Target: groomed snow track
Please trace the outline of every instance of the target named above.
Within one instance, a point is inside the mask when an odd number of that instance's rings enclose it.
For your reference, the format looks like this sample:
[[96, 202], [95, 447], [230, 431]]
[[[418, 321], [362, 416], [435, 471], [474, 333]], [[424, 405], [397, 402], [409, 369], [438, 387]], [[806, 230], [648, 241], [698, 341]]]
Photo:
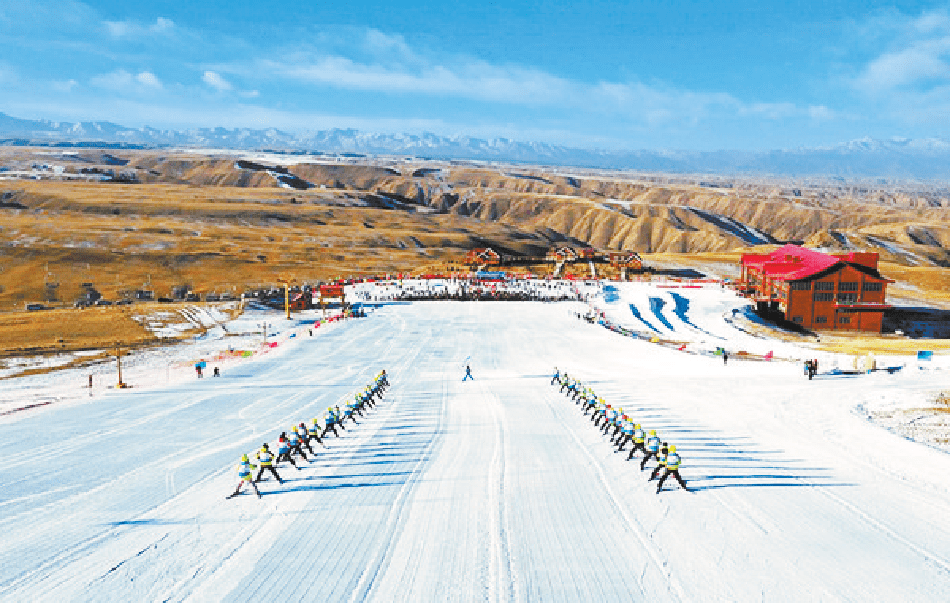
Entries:
[[[0, 531], [0, 601], [228, 600], [233, 601], [943, 601], [950, 590], [950, 457], [881, 430], [853, 412], [855, 404], [893, 388], [928, 388], [914, 374], [806, 381], [793, 364], [731, 362], [680, 353], [612, 333], [572, 317], [570, 304], [429, 302], [386, 306], [370, 317], [289, 341], [281, 350], [227, 370], [225, 375], [161, 389], [117, 392], [80, 404], [46, 407], [0, 422]], [[296, 471], [284, 463], [277, 468], [288, 482], [261, 481], [262, 499], [247, 495], [225, 500], [236, 484], [235, 465], [238, 458], [369, 382], [384, 367], [393, 383], [380, 403]], [[549, 384], [556, 365], [678, 447], [691, 494], [669, 483], [659, 496], [634, 461], [626, 462], [573, 403]], [[475, 381], [460, 381], [469, 356]]]

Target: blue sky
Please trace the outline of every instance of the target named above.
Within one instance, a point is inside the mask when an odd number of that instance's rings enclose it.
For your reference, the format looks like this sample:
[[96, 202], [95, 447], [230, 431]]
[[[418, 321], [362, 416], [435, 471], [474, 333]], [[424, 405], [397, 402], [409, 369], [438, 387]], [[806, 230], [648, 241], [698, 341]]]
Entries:
[[541, 0], [455, 4], [442, 1], [260, 2], [205, 0], [199, 3], [53, 0], [4, 0], [0, 5], [0, 111], [17, 117], [62, 120], [107, 120], [126, 125], [181, 129], [216, 126], [310, 130], [354, 127], [365, 131], [455, 134], [543, 141], [573, 146], [618, 149], [754, 150], [828, 145], [863, 137], [950, 137], [950, 4], [934, 2], [667, 1], [627, 2]]

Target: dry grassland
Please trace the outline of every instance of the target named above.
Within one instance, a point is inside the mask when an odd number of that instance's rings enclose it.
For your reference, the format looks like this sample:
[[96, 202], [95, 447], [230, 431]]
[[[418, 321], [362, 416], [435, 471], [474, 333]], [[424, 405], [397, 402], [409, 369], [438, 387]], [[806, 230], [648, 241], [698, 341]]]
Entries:
[[451, 215], [430, 215], [347, 206], [329, 206], [322, 198], [266, 189], [203, 188], [162, 185], [131, 185], [26, 183], [20, 188], [31, 195], [43, 194], [30, 211], [20, 210], [0, 212], [0, 228], [7, 245], [2, 251], [3, 271], [0, 275], [0, 309], [22, 309], [24, 302], [44, 302], [47, 281], [58, 283], [57, 298], [71, 302], [82, 293], [81, 283], [91, 282], [109, 299], [121, 298], [123, 293], [145, 287], [167, 296], [171, 287], [188, 283], [195, 292], [238, 292], [250, 287], [270, 287], [287, 274], [299, 282], [314, 282], [340, 276], [407, 271], [422, 262], [459, 257], [466, 249], [479, 245], [482, 237], [504, 241], [512, 237], [513, 228], [498, 224], [482, 224], [470, 218]]
[[[149, 333], [134, 317], [147, 315], [157, 312], [174, 312], [185, 304], [138, 304], [134, 306], [91, 307], [82, 310], [74, 309], [60, 309], [41, 312], [30, 312], [0, 313], [0, 358], [24, 355], [108, 349], [118, 345], [124, 348], [142, 347], [161, 344], [162, 340]], [[189, 336], [198, 330], [184, 333]]]
[[0, 338], [3, 342], [0, 352], [0, 357], [21, 356], [39, 353], [68, 352], [108, 348], [118, 343], [125, 347], [160, 343], [132, 318], [128, 307], [112, 308], [91, 308], [84, 310], [54, 310], [46, 312], [21, 312], [0, 314]]

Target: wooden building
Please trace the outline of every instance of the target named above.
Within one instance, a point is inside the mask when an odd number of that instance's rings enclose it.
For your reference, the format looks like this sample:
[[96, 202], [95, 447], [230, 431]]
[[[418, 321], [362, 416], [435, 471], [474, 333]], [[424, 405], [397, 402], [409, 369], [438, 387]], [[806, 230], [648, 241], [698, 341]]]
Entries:
[[769, 254], [742, 254], [742, 276], [739, 285], [741, 292], [755, 300], [759, 311], [779, 312], [788, 320], [808, 329], [881, 332], [884, 311], [891, 307], [886, 304], [886, 285], [892, 282], [881, 275], [877, 270], [878, 253], [825, 254], [794, 245], [786, 245]]
[[622, 268], [634, 269], [638, 270], [642, 268], [642, 258], [635, 252], [629, 251], [627, 252], [610, 252], [607, 257], [612, 266], [619, 269]]
[[575, 261], [579, 259], [579, 254], [577, 250], [569, 246], [561, 246], [550, 249], [548, 252], [545, 259], [551, 262], [559, 262], [563, 261], [570, 262]]
[[299, 311], [311, 309], [313, 305], [312, 302], [312, 295], [310, 291], [297, 291], [290, 294], [288, 302], [291, 310], [295, 311]]
[[465, 259], [465, 264], [472, 266], [495, 266], [501, 263], [502, 258], [497, 252], [490, 248], [476, 248], [469, 251]]

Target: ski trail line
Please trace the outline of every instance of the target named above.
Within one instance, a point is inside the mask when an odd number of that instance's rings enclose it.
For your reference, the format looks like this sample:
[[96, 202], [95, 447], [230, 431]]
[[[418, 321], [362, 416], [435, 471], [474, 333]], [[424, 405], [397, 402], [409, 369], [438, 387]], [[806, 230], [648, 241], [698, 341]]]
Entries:
[[[601, 465], [576, 434], [574, 430], [565, 424], [565, 428], [596, 470], [599, 479], [609, 496], [612, 502], [619, 512], [627, 525], [637, 538], [660, 573], [666, 577], [671, 590], [670, 594], [674, 596], [676, 600], [681, 601], [687, 600], [685, 592], [677, 579], [673, 577], [667, 563], [661, 558], [657, 547], [630, 516], [626, 508], [621, 502], [614, 490]], [[550, 392], [542, 393], [542, 399], [550, 406], [554, 406], [550, 400]], [[561, 418], [562, 425], [565, 422]]]
[[404, 513], [410, 493], [421, 477], [425, 465], [429, 462], [433, 449], [443, 438], [443, 427], [445, 422], [447, 409], [447, 373], [443, 372], [441, 399], [438, 420], [433, 436], [424, 449], [421, 457], [400, 489], [392, 505], [383, 530], [384, 535], [363, 571], [349, 600], [352, 602], [368, 600], [379, 576], [384, 572], [387, 565], [389, 553], [397, 537], [397, 529], [405, 518]]
[[505, 481], [507, 446], [506, 429], [502, 414], [501, 403], [497, 395], [482, 385], [480, 388], [487, 399], [491, 402], [489, 406], [495, 426], [495, 440], [494, 453], [489, 466], [489, 500], [490, 520], [492, 527], [490, 531], [492, 541], [488, 591], [490, 601], [507, 601], [518, 600], [516, 581], [513, 575], [511, 560], [510, 532], [508, 524], [507, 502], [505, 492]]
[[907, 539], [880, 521], [874, 518], [840, 496], [829, 491], [825, 488], [808, 483], [800, 479], [798, 480], [808, 485], [813, 489], [828, 498], [837, 503], [857, 516], [861, 521], [898, 542], [904, 545], [934, 564], [940, 567], [946, 572], [950, 572], [950, 562]]

